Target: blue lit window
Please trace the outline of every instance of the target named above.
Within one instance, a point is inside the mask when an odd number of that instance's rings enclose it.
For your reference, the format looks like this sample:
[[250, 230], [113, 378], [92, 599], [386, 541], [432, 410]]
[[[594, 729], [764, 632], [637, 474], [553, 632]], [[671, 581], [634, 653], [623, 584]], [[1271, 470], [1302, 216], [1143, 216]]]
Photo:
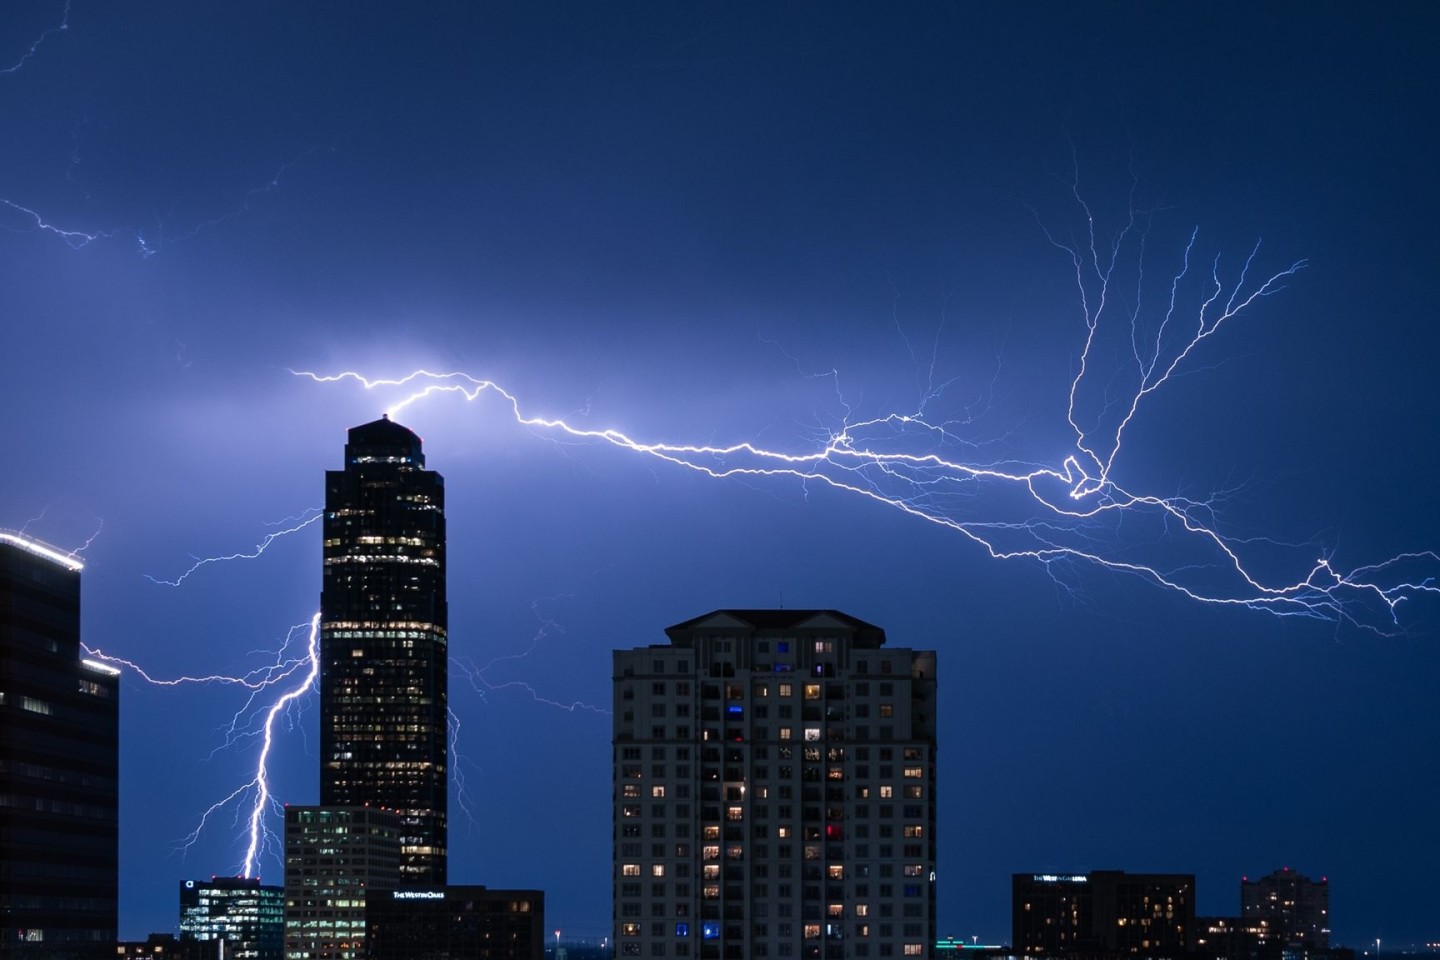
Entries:
[[688, 937], [689, 933], [689, 926], [687, 922], [677, 922], [675, 926], [675, 937]]
[[776, 647], [778, 653], [784, 654], [789, 653], [790, 647], [789, 641], [778, 641]]
[[712, 922], [707, 922], [702, 924], [702, 937], [707, 940], [712, 939], [718, 939], [720, 935], [720, 924]]
[[727, 714], [736, 716], [743, 715], [743, 706], [739, 704], [729, 704], [727, 707]]

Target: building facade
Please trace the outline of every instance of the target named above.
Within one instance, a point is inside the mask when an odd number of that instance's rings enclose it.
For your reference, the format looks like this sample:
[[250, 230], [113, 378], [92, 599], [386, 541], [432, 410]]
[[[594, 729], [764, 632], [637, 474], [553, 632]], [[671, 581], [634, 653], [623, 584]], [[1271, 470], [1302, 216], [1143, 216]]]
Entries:
[[181, 941], [174, 933], [152, 933], [143, 941], [119, 941], [112, 956], [117, 960], [221, 960], [221, 941]]
[[1195, 878], [1193, 874], [1133, 874], [1122, 871], [1097, 871], [1086, 874], [1013, 874], [1012, 879], [1012, 948], [1017, 955], [1032, 956], [1139, 957], [1162, 958], [1179, 957], [1189, 954], [1195, 946]]
[[71, 555], [19, 534], [0, 531], [0, 822], [0, 958], [80, 958], [113, 956], [117, 939], [118, 843], [118, 672], [108, 666], [84, 659], [80, 641], [80, 561]]
[[448, 713], [447, 708], [447, 620], [443, 477], [425, 469], [420, 439], [405, 427], [384, 418], [349, 430], [344, 470], [326, 472], [321, 638], [321, 805], [336, 807], [379, 806], [399, 812], [403, 877], [410, 884], [442, 885], [446, 882]]
[[1330, 945], [1329, 890], [1327, 877], [1315, 881], [1286, 867], [1254, 880], [1243, 878], [1240, 885], [1241, 919], [1251, 924], [1265, 921], [1279, 946], [1327, 950]]
[[216, 954], [235, 960], [282, 960], [284, 936], [284, 893], [282, 887], [262, 885], [257, 878], [217, 877], [207, 880], [181, 880], [179, 891], [180, 917], [179, 927], [181, 944], [194, 941], [224, 943]]
[[936, 653], [885, 646], [884, 630], [833, 610], [722, 610], [667, 628], [670, 643], [614, 652], [613, 919], [616, 953], [622, 957], [770, 958], [929, 957], [935, 942]]
[[545, 960], [543, 892], [536, 890], [490, 890], [483, 886], [456, 885], [436, 888], [409, 888], [379, 893], [368, 900], [366, 912], [368, 960]]
[[390, 891], [399, 885], [401, 876], [401, 818], [394, 812], [371, 807], [288, 806], [285, 811], [284, 949], [286, 960], [358, 960], [365, 957], [366, 903], [372, 892]]

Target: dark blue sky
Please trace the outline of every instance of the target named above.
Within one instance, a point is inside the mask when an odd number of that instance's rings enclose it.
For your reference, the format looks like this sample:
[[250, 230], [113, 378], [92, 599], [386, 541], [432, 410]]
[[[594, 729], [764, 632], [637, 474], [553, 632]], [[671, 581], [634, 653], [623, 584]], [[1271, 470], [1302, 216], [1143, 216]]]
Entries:
[[[345, 432], [398, 398], [297, 379], [286, 368], [397, 377], [419, 366], [494, 378], [534, 414], [668, 442], [757, 442], [796, 453], [843, 422], [920, 408], [952, 428], [949, 455], [1056, 466], [1074, 450], [1065, 401], [1085, 340], [1085, 317], [1068, 255], [1047, 242], [1085, 229], [1069, 190], [1075, 174], [1106, 238], [1136, 209], [1146, 211], [1145, 275], [1142, 322], [1150, 324], [1196, 226], [1199, 276], [1218, 252], [1229, 271], [1263, 238], [1256, 274], [1310, 265], [1209, 340], [1131, 425], [1111, 478], [1133, 492], [1217, 500], [1216, 523], [1268, 583], [1291, 583], [1324, 554], [1342, 571], [1440, 545], [1434, 502], [1437, 90], [1431, 6], [1316, 4], [624, 4], [96, 3], [13, 3], [0, 17], [0, 311], [0, 379], [9, 410], [0, 524], [86, 551], [84, 639], [162, 675], [241, 671], [315, 610], [320, 586], [318, 528], [278, 540], [261, 559], [204, 566], [177, 588], [162, 586], [199, 557], [249, 550], [278, 520], [322, 503], [322, 470], [339, 468]], [[598, 937], [609, 930], [609, 650], [663, 641], [662, 628], [718, 607], [831, 606], [885, 627], [892, 643], [940, 650], [940, 927], [943, 934], [1007, 939], [1011, 871], [1105, 869], [1195, 871], [1202, 913], [1235, 912], [1239, 878], [1285, 866], [1330, 879], [1336, 938], [1349, 943], [1437, 939], [1437, 602], [1407, 600], [1392, 633], [1208, 605], [1093, 567], [993, 560], [963, 536], [872, 501], [788, 478], [716, 480], [625, 451], [517, 426], [503, 406], [442, 395], [403, 412], [449, 487], [453, 654], [484, 671], [479, 690], [451, 671], [468, 810], [452, 814], [452, 880], [546, 889], [551, 927]], [[177, 879], [236, 871], [244, 850], [232, 807], [179, 853], [200, 812], [248, 779], [256, 743], [221, 749], [236, 692], [148, 687], [132, 676], [123, 688], [122, 934], [173, 928]], [[278, 748], [274, 789], [283, 801], [316, 799], [314, 703]], [[1131, 519], [1092, 532], [1109, 557], [1184, 564], [1171, 529]], [[1126, 392], [1122, 349], [1091, 378], [1093, 412]], [[991, 500], [949, 507], [983, 522]]]

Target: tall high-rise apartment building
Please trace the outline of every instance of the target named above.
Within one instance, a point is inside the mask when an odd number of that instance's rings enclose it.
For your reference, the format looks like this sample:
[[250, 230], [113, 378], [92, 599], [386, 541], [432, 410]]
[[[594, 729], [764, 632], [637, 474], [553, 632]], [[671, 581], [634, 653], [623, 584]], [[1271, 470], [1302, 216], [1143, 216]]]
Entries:
[[118, 849], [118, 674], [113, 668], [83, 659], [80, 643], [80, 560], [20, 534], [0, 531], [0, 824], [0, 958], [85, 958], [114, 956], [117, 933]]
[[401, 826], [401, 871], [405, 884], [441, 885], [447, 881], [447, 621], [443, 477], [425, 469], [420, 437], [386, 417], [349, 430], [344, 470], [327, 471], [323, 540], [324, 569], [321, 605], [321, 806], [342, 807], [377, 806], [398, 812]]
[[180, 917], [179, 925], [181, 945], [194, 941], [217, 941], [224, 944], [214, 954], [232, 960], [282, 960], [284, 933], [283, 913], [284, 895], [281, 887], [262, 885], [257, 878], [215, 877], [208, 880], [188, 880], [180, 882], [179, 895]]
[[1328, 949], [1330, 936], [1328, 879], [1315, 881], [1286, 867], [1254, 880], [1242, 878], [1240, 889], [1241, 919], [1247, 922], [1267, 921], [1277, 943], [1282, 947], [1308, 947], [1314, 949]]
[[613, 816], [613, 925], [619, 957], [694, 957], [711, 960], [929, 957], [935, 940], [935, 765], [936, 653], [885, 646], [884, 630], [834, 610], [720, 610], [666, 629], [670, 643], [614, 652]]

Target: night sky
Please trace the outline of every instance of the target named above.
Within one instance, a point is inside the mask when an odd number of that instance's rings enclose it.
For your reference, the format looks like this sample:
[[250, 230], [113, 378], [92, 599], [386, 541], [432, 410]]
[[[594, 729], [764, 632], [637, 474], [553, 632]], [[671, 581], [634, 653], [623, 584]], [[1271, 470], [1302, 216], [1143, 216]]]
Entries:
[[[171, 588], [196, 558], [242, 553], [323, 501], [323, 470], [341, 468], [345, 433], [406, 395], [296, 377], [291, 369], [397, 378], [419, 367], [494, 379], [531, 415], [654, 441], [810, 451], [849, 421], [920, 412], [947, 432], [892, 441], [974, 463], [1060, 465], [1077, 444], [1065, 414], [1087, 327], [1068, 244], [1089, 235], [1073, 183], [1094, 215], [1101, 250], [1136, 212], [1081, 405], [1087, 422], [1110, 418], [1134, 389], [1127, 316], [1154, 332], [1194, 229], [1191, 281], [1206, 277], [1216, 256], [1229, 283], [1259, 240], [1249, 287], [1303, 259], [1309, 264], [1201, 344], [1129, 425], [1110, 479], [1133, 493], [1189, 498], [1266, 584], [1298, 581], [1322, 555], [1343, 572], [1440, 545], [1436, 505], [1437, 81], [1432, 4], [485, 4], [21, 2], [0, 12], [0, 387], [7, 409], [0, 524], [85, 553], [83, 640], [163, 677], [251, 670], [319, 605], [319, 524], [275, 540], [259, 559], [206, 564]], [[451, 798], [451, 881], [545, 889], [548, 925], [578, 938], [610, 931], [610, 650], [664, 641], [663, 627], [724, 607], [833, 607], [886, 628], [890, 644], [939, 650], [940, 933], [1007, 942], [1012, 871], [1194, 871], [1201, 913], [1235, 914], [1240, 880], [1286, 866], [1330, 881], [1335, 939], [1355, 945], [1438, 939], [1440, 595], [1338, 622], [1206, 604], [1096, 564], [995, 559], [962, 533], [821, 482], [757, 475], [719, 479], [614, 446], [520, 424], [495, 394], [431, 396], [399, 412], [448, 486], [451, 689], [465, 789]], [[131, 672], [122, 689], [121, 935], [175, 928], [177, 881], [240, 869], [243, 807], [225, 806], [183, 851], [203, 811], [251, 778], [258, 741], [224, 745], [243, 690], [148, 686]], [[1218, 583], [1212, 558], [1192, 561], [1177, 523], [1121, 515], [1069, 532], [1116, 562], [1150, 561]], [[272, 784], [282, 802], [318, 799], [314, 697], [277, 745]], [[962, 492], [942, 508], [973, 523], [1026, 515], [1007, 492]], [[1406, 568], [1416, 578], [1440, 574], [1432, 557]], [[282, 882], [273, 854], [261, 877]]]

